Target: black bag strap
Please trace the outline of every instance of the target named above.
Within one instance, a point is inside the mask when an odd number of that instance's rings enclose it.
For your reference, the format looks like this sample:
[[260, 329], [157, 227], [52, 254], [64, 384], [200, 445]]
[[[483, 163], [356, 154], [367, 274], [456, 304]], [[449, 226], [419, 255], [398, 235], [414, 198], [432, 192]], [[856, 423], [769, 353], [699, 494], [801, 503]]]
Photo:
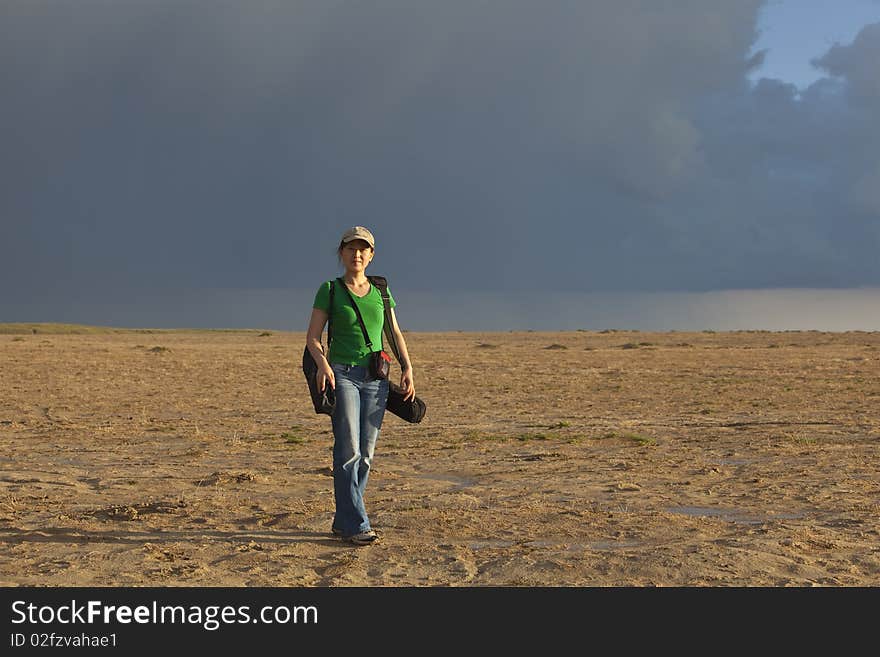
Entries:
[[400, 355], [393, 329], [393, 323], [391, 317], [391, 313], [390, 300], [388, 292], [387, 280], [385, 277], [373, 275], [368, 277], [372, 284], [377, 287], [382, 297], [384, 309], [384, 316], [383, 331], [388, 341], [390, 347], [396, 358], [400, 363]]
[[328, 313], [327, 336], [327, 352], [329, 355], [329, 347], [332, 340], [332, 315], [334, 295], [335, 285], [335, 281], [331, 280], [329, 282], [329, 296]]
[[370, 339], [363, 319], [359, 308], [350, 290], [341, 278], [337, 278], [336, 280], [343, 285], [344, 288], [348, 295], [353, 307], [363, 335], [367, 348], [372, 351], [372, 343]]

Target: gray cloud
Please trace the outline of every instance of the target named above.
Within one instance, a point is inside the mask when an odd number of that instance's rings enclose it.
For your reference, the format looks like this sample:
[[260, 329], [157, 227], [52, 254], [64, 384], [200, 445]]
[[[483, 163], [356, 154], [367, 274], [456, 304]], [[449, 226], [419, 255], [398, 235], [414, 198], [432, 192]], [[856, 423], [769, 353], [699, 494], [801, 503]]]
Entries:
[[851, 211], [874, 217], [873, 224], [875, 239], [880, 233], [880, 160], [880, 137], [878, 133], [880, 122], [880, 78], [877, 74], [877, 63], [880, 59], [880, 22], [867, 26], [859, 33], [851, 45], [835, 45], [824, 55], [813, 63], [844, 82], [843, 92], [848, 102], [847, 111], [847, 126], [851, 131], [853, 151], [841, 163], [848, 178], [852, 183], [845, 198], [851, 202]]
[[16, 1], [0, 7], [0, 138], [2, 240], [0, 250], [0, 290], [8, 300], [58, 290], [247, 287], [312, 287], [335, 271], [334, 248], [340, 231], [355, 222], [370, 225], [380, 241], [375, 268], [414, 289], [545, 290], [703, 290], [742, 287], [855, 286], [880, 284], [877, 260], [880, 173], [877, 76], [880, 24], [865, 27], [852, 44], [837, 45], [815, 63], [829, 74], [798, 97], [792, 87], [766, 78], [753, 87], [745, 79], [763, 55], [750, 56], [760, 1], [686, 0], [660, 5], [636, 0], [599, 2], [334, 0], [292, 2]]
[[814, 65], [835, 76], [846, 78], [850, 85], [850, 93], [853, 98], [875, 108], [880, 101], [880, 80], [877, 75], [877, 63], [880, 59], [880, 23], [875, 23], [866, 26], [858, 33], [852, 44], [846, 45], [836, 44], [823, 56], [813, 61]]

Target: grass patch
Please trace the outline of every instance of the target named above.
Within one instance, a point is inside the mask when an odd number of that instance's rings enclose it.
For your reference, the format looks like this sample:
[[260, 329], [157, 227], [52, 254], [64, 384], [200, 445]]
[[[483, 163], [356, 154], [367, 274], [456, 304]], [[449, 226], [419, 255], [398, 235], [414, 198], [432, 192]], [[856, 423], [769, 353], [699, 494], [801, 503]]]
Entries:
[[629, 432], [618, 432], [610, 431], [605, 433], [600, 437], [603, 439], [608, 439], [615, 438], [632, 441], [640, 445], [656, 445], [657, 441], [653, 438], [648, 436], [644, 436], [640, 434]]
[[801, 445], [807, 445], [809, 446], [818, 444], [818, 439], [814, 437], [804, 436], [790, 435], [785, 438], [796, 444]]
[[477, 430], [471, 430], [464, 432], [462, 439], [468, 441], [502, 441], [517, 440], [523, 442], [554, 439], [558, 436], [540, 432], [528, 432], [512, 435], [507, 435], [487, 433], [481, 432]]
[[655, 445], [658, 443], [654, 438], [634, 433], [624, 433], [621, 437], [625, 439], [633, 441], [641, 445]]
[[297, 425], [293, 425], [288, 432], [284, 432], [279, 436], [288, 444], [302, 444], [306, 442], [306, 438], [300, 433], [301, 426]]
[[516, 436], [516, 439], [523, 442], [537, 440], [547, 440], [551, 437], [546, 434], [542, 433], [533, 433], [529, 432], [529, 433], [520, 434]]
[[467, 441], [481, 441], [504, 440], [508, 438], [502, 435], [485, 433], [476, 430], [468, 430], [463, 434], [462, 438]]

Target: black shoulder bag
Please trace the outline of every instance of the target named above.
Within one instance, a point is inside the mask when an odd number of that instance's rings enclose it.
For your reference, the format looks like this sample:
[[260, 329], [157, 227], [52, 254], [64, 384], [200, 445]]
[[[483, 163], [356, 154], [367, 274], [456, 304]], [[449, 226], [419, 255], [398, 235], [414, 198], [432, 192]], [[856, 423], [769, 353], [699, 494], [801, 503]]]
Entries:
[[[306, 345], [303, 352], [302, 363], [302, 369], [308, 385], [310, 394], [316, 414], [323, 414], [332, 415], [335, 405], [335, 390], [325, 381], [324, 391], [318, 390], [317, 379], [318, 366]], [[329, 353], [329, 349], [332, 338], [332, 311], [335, 285], [334, 281], [330, 281], [327, 333], [327, 349], [325, 350], [322, 343], [321, 348], [325, 355]]]
[[[413, 423], [421, 422], [426, 412], [426, 403], [416, 395], [410, 400], [404, 399], [405, 390], [393, 382], [389, 380], [389, 392], [386, 409], [395, 415], [408, 422]], [[371, 275], [367, 277], [379, 290], [383, 300], [384, 316], [383, 332], [388, 339], [389, 346], [397, 359], [401, 362], [399, 348], [394, 335], [390, 304], [387, 288], [387, 281], [384, 277]]]

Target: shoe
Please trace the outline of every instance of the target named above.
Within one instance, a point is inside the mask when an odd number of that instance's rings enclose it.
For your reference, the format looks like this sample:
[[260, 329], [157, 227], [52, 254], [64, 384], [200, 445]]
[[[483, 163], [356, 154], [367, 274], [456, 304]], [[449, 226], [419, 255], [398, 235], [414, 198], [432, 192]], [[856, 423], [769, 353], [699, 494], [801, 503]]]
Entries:
[[359, 545], [368, 545], [377, 541], [379, 537], [374, 530], [370, 530], [342, 538], [347, 542]]
[[331, 533], [335, 536], [341, 537], [343, 534], [342, 530], [335, 527], [331, 527]]

